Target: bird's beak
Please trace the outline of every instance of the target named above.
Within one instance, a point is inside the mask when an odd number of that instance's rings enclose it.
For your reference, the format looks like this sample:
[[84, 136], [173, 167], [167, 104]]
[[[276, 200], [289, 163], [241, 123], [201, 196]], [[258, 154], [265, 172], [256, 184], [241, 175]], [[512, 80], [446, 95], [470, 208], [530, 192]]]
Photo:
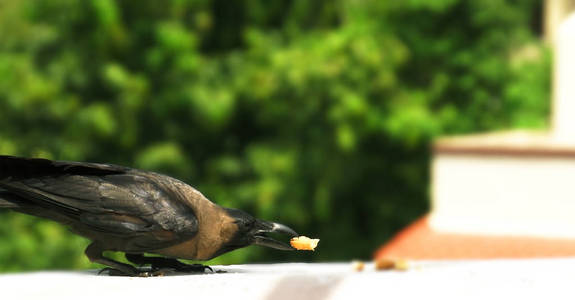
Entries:
[[295, 250], [291, 246], [285, 243], [275, 240], [265, 235], [268, 233], [276, 233], [283, 234], [294, 237], [299, 235], [292, 229], [282, 224], [266, 221], [261, 220], [257, 220], [256, 229], [254, 233], [254, 244], [268, 247], [280, 250]]

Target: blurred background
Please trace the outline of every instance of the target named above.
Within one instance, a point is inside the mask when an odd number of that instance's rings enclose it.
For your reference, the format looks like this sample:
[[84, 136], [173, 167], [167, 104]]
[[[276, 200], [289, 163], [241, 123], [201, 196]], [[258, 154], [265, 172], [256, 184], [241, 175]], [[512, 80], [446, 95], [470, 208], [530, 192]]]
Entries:
[[[255, 247], [235, 251], [209, 262], [214, 264], [292, 261], [327, 261], [371, 258], [375, 250], [396, 232], [429, 211], [430, 143], [436, 136], [512, 128], [545, 128], [548, 123], [551, 56], [542, 39], [542, 1], [530, 0], [419, 0], [399, 1], [355, 0], [267, 0], [76, 1], [72, 0], [20, 1], [0, 0], [0, 154], [112, 163], [161, 172], [186, 181], [219, 205], [242, 209], [258, 217], [287, 224], [302, 234], [322, 239], [316, 253], [288, 253]], [[57, 224], [7, 211], [0, 211], [0, 272], [42, 269], [95, 268], [82, 253], [89, 242]]]

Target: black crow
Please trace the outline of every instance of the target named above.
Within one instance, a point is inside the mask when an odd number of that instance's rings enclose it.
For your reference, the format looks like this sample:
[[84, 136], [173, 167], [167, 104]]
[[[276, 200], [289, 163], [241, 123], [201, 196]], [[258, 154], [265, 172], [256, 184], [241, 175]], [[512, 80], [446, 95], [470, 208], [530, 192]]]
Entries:
[[[61, 161], [36, 158], [24, 158], [9, 156], [0, 156], [0, 208], [7, 208], [27, 214], [54, 220], [67, 226], [74, 232], [93, 241], [84, 252], [91, 261], [108, 266], [107, 271], [134, 276], [145, 276], [151, 273], [103, 256], [103, 251], [118, 251], [126, 253], [127, 260], [136, 264], [150, 264], [153, 270], [173, 269], [177, 271], [204, 271], [205, 266], [185, 264], [176, 259], [208, 260], [232, 250], [255, 244], [282, 250], [294, 250], [290, 246], [265, 235], [272, 232], [286, 234], [291, 237], [298, 236], [296, 232], [285, 225], [257, 219], [242, 211], [223, 207], [212, 202], [190, 185], [176, 179], [157, 173], [108, 164]], [[161, 256], [144, 256], [144, 252]]]

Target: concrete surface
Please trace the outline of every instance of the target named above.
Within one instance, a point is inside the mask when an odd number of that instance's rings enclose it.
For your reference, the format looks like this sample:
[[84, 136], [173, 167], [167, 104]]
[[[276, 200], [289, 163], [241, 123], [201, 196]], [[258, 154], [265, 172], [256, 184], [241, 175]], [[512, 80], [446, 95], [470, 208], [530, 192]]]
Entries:
[[375, 271], [372, 264], [367, 264], [363, 272], [355, 272], [351, 263], [313, 264], [278, 264], [254, 265], [214, 266], [214, 270], [227, 272], [221, 273], [143, 278], [116, 277], [96, 275], [96, 271], [77, 272], [73, 271], [39, 272], [0, 275], [0, 286], [3, 299], [196, 299], [328, 299], [353, 299], [359, 297], [363, 299], [533, 299], [575, 299], [575, 258], [563, 259], [517, 260], [410, 262], [408, 271]]

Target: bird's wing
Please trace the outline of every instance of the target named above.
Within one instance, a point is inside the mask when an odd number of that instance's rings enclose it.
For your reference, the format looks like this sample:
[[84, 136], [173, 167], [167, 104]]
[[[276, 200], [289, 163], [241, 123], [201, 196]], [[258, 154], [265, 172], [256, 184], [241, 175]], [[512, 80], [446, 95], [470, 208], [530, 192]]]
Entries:
[[[154, 248], [194, 236], [197, 231], [197, 219], [192, 209], [182, 202], [177, 200], [177, 196], [157, 182], [147, 173], [119, 166], [99, 164], [55, 161], [40, 159], [29, 159], [0, 156], [0, 187], [7, 191], [27, 200], [32, 204], [67, 216], [96, 231], [129, 237], [136, 236], [149, 236], [150, 240], [141, 240], [142, 247]], [[148, 235], [143, 233], [154, 233]]]

